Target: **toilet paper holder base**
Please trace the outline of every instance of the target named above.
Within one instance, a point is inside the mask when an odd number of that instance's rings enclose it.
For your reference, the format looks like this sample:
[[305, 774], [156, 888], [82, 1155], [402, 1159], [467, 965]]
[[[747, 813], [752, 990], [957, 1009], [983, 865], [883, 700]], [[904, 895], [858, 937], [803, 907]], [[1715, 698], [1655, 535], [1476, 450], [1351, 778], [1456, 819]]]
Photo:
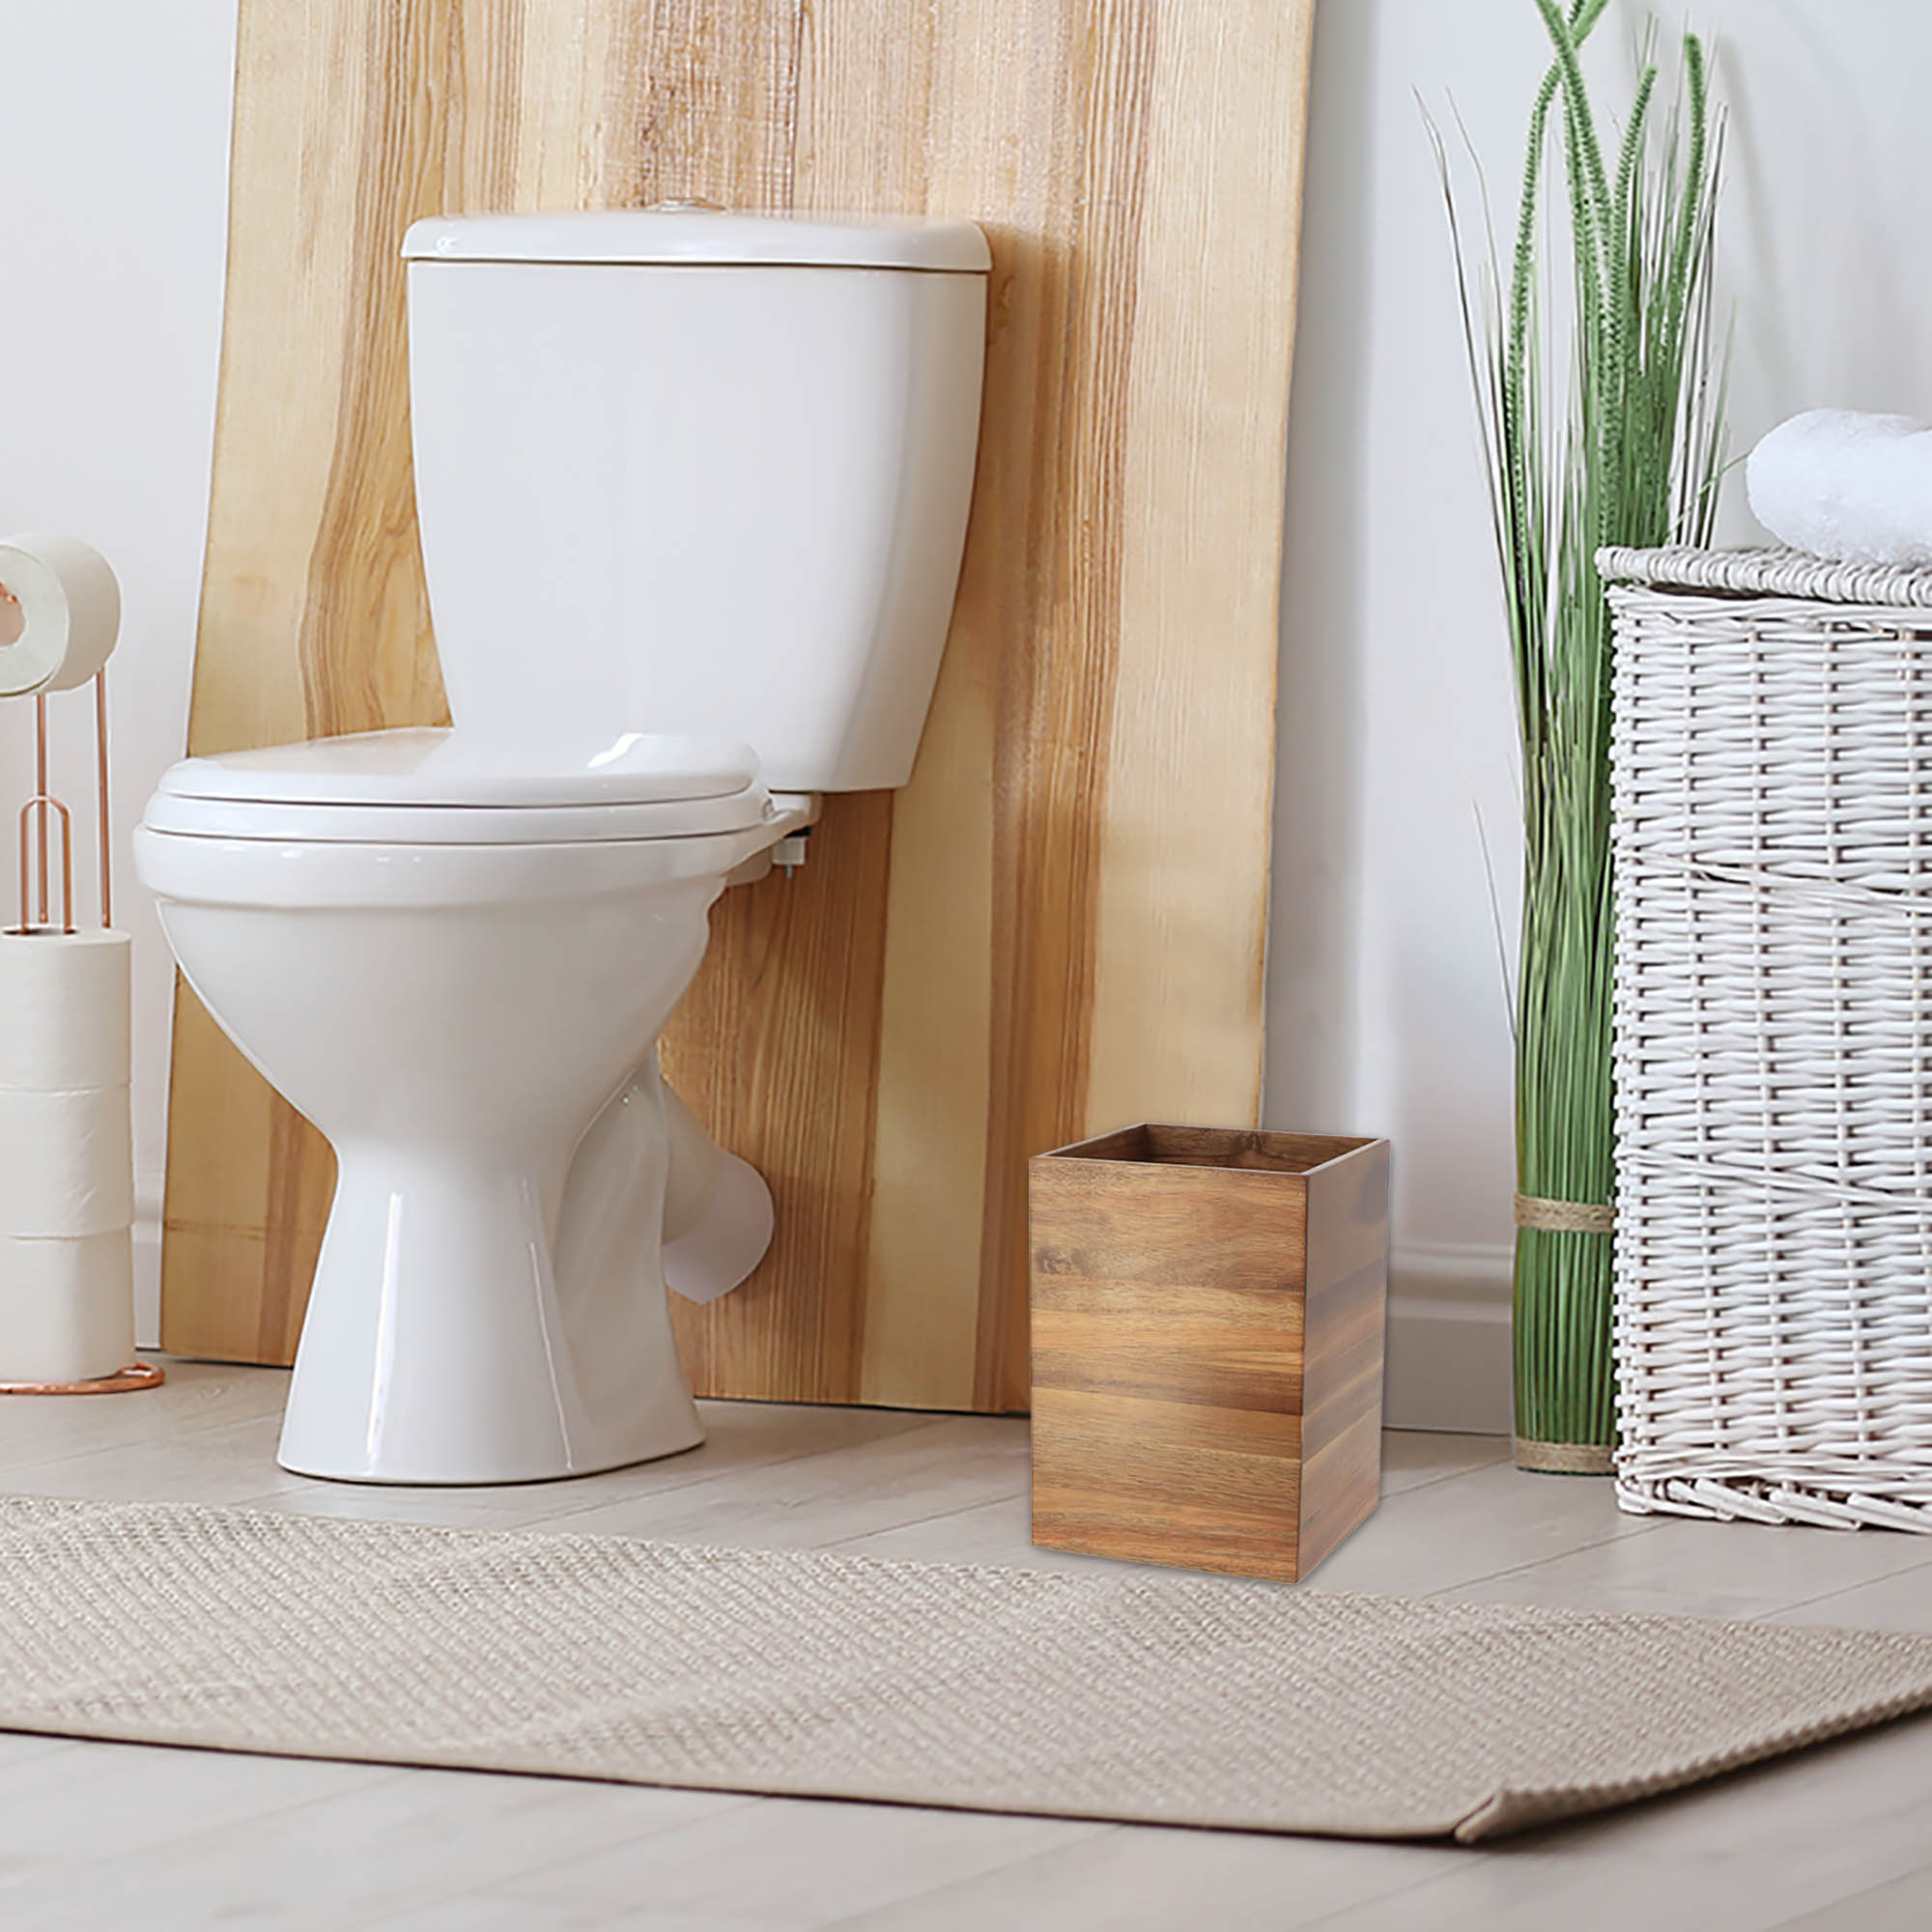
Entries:
[[79, 1395], [119, 1393], [157, 1386], [165, 1381], [165, 1372], [159, 1365], [138, 1361], [109, 1376], [72, 1382], [0, 1381], [0, 1395]]

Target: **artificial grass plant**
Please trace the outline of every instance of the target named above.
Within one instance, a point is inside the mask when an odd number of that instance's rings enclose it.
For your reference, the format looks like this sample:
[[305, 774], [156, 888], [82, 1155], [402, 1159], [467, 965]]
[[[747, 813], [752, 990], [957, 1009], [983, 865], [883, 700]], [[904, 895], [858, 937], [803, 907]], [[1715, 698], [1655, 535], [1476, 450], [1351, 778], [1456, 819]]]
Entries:
[[1606, 1473], [1615, 1435], [1610, 1311], [1613, 1132], [1610, 1040], [1612, 909], [1609, 853], [1610, 620], [1593, 557], [1600, 546], [1708, 542], [1722, 467], [1724, 381], [1712, 327], [1712, 255], [1721, 142], [1702, 43], [1686, 33], [1675, 106], [1661, 110], [1654, 35], [1645, 38], [1623, 132], [1607, 151], [1578, 56], [1608, 0], [1534, 0], [1555, 55], [1533, 102], [1520, 206], [1506, 281], [1486, 221], [1487, 253], [1473, 260], [1442, 143], [1432, 127], [1447, 197], [1503, 582], [1520, 728], [1524, 836], [1523, 899], [1515, 1006], [1517, 1181], [1514, 1323], [1517, 1456], [1522, 1467]]

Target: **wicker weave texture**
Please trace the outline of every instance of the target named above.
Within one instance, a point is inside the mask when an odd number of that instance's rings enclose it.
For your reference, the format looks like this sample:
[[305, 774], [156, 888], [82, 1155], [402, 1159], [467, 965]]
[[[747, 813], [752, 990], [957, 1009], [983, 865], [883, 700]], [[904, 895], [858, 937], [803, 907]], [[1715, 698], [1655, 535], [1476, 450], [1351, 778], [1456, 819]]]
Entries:
[[1787, 549], [1710, 551], [1680, 547], [1653, 550], [1606, 547], [1596, 554], [1600, 577], [1606, 582], [1631, 582], [1647, 586], [1791, 599], [1819, 603], [1932, 608], [1932, 569], [1836, 561]]
[[1668, 552], [1605, 555], [1617, 624], [1612, 747], [1616, 918], [1618, 1492], [1627, 1509], [1761, 1520], [1932, 1529], [1932, 573], [1858, 571], [1767, 553], [1730, 558]]

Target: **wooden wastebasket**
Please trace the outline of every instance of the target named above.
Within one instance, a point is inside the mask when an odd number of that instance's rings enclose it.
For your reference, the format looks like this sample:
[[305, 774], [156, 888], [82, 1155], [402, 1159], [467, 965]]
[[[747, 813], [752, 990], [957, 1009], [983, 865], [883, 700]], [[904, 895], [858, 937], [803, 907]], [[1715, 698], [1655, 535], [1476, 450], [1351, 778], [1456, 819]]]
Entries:
[[1035, 1157], [1030, 1166], [1034, 1544], [1042, 1547], [1288, 1581], [1303, 1577], [1374, 1510], [1378, 1498], [1389, 1147], [1383, 1140], [1141, 1124]]

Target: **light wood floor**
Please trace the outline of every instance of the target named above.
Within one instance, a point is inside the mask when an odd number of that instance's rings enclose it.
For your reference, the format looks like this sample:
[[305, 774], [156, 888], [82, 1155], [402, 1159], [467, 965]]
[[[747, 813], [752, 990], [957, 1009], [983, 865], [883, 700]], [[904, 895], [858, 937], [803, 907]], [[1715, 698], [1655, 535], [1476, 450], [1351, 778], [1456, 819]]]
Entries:
[[[622, 1926], [643, 1932], [786, 1932], [835, 1926], [869, 1932], [1161, 1932], [1438, 1931], [1438, 1927], [1862, 1932], [1932, 1926], [1932, 1719], [1810, 1754], [1684, 1797], [1484, 1852], [1142, 1829], [270, 1759], [0, 1735], [0, 1927], [385, 1927], [390, 1932], [511, 1932]], [[688, 1456], [594, 1480], [491, 1492], [379, 1492], [303, 1482], [273, 1465], [283, 1374], [173, 1363], [165, 1390], [110, 1399], [0, 1399], [0, 1489], [51, 1495], [233, 1503], [291, 1511], [1061, 1565], [1027, 1543], [1025, 1423], [896, 1412], [705, 1405], [709, 1443]], [[1315, 1586], [1932, 1631], [1932, 1539], [1653, 1521], [1617, 1514], [1606, 1483], [1517, 1475], [1492, 1438], [1392, 1433], [1380, 1512], [1321, 1569]]]

